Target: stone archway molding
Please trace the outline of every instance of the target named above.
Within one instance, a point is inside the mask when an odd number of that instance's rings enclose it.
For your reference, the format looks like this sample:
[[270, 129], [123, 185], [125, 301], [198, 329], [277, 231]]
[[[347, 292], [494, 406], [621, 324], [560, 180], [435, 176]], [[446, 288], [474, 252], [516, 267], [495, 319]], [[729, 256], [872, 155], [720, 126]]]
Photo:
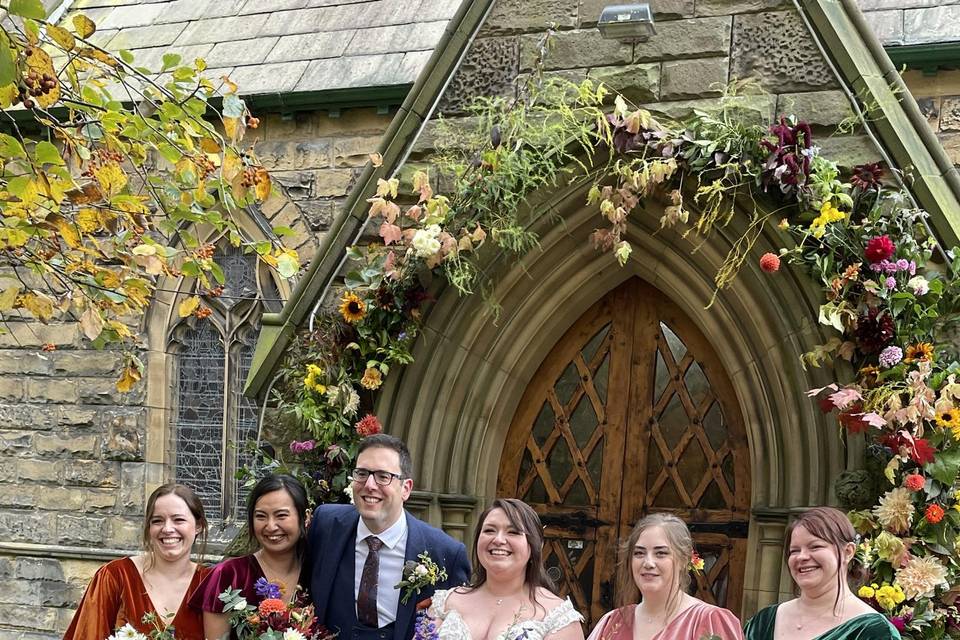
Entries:
[[785, 269], [774, 278], [749, 265], [708, 310], [704, 308], [713, 291], [713, 277], [740, 229], [723, 229], [691, 255], [692, 241], [671, 230], [660, 230], [657, 204], [634, 214], [628, 233], [634, 251], [628, 264], [621, 269], [609, 254], [595, 251], [587, 240], [599, 221], [595, 210], [584, 207], [586, 184], [580, 184], [561, 191], [538, 209], [551, 212], [534, 224], [541, 238], [540, 248], [519, 259], [488, 260], [502, 312], [497, 320], [479, 295], [461, 299], [453, 290], [444, 290], [430, 311], [414, 354], [415, 362], [387, 380], [376, 410], [389, 431], [407, 440], [418, 469], [416, 487], [436, 497], [435, 522], [468, 531], [463, 514], [465, 499], [475, 500], [474, 517], [493, 497], [504, 439], [523, 392], [543, 360], [563, 333], [598, 299], [630, 277], [641, 277], [667, 295], [689, 315], [711, 342], [730, 375], [747, 428], [751, 454], [753, 510], [747, 565], [744, 611], [749, 613], [789, 592], [789, 577], [781, 574], [782, 535], [790, 507], [828, 503], [830, 482], [847, 464], [836, 433], [801, 392], [827, 380], [818, 370], [803, 371], [798, 356], [824, 340], [818, 328], [815, 293], [803, 277]]

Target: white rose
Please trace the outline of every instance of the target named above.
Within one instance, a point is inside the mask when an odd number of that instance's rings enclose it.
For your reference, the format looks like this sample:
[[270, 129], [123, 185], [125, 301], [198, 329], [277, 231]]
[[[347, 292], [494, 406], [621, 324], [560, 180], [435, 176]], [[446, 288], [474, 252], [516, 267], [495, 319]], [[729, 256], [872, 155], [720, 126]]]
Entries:
[[414, 574], [418, 576], [426, 576], [428, 573], [428, 569], [422, 564], [418, 564], [414, 570]]
[[287, 629], [282, 636], [283, 640], [305, 640], [305, 636], [299, 631], [295, 629]]
[[247, 601], [243, 598], [241, 598], [233, 605], [232, 609], [238, 611], [242, 611], [248, 606]]
[[437, 253], [441, 248], [441, 244], [438, 238], [441, 228], [437, 225], [430, 225], [423, 229], [418, 229], [415, 233], [411, 243], [414, 250], [415, 255], [420, 258], [427, 258]]
[[908, 281], [907, 286], [913, 291], [914, 295], [921, 296], [925, 294], [929, 291], [929, 282], [921, 276], [915, 276]]

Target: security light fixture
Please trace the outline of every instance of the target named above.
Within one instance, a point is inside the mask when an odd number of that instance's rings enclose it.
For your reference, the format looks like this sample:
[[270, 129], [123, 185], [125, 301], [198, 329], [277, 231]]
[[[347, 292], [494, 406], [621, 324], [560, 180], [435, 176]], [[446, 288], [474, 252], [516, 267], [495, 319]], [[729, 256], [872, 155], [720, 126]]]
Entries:
[[656, 34], [652, 11], [648, 3], [639, 3], [626, 5], [613, 5], [603, 8], [597, 25], [602, 37], [606, 39], [613, 39], [630, 43], [647, 41], [651, 35]]

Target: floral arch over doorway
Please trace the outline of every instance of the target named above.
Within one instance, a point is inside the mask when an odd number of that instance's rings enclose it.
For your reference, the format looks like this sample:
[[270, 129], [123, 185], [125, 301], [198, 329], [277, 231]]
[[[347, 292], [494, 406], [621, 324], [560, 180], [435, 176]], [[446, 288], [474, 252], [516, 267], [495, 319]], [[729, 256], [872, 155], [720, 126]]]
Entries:
[[[683, 127], [658, 125], [643, 109], [631, 111], [619, 96], [611, 115], [601, 111], [605, 91], [587, 83], [563, 85], [558, 102], [539, 98], [518, 108], [493, 101], [479, 119], [479, 132], [460, 134], [480, 150], [446, 166], [456, 178], [449, 197], [437, 194], [426, 173], [413, 173], [414, 202], [404, 211], [398, 203], [399, 179], [381, 180], [369, 210], [384, 244], [349, 249], [355, 268], [347, 274], [339, 314], [326, 314], [331, 326], [346, 326], [340, 338], [326, 339], [301, 387], [288, 388], [286, 400], [310, 409], [314, 436], [356, 438], [349, 421], [361, 401], [354, 385], [378, 391], [397, 364], [407, 365], [377, 395], [377, 412], [423, 456], [422, 485], [444, 491], [435, 502], [455, 515], [448, 524], [462, 528], [473, 498], [491, 496], [502, 443], [525, 387], [557, 338], [599, 297], [633, 274], [642, 277], [681, 305], [717, 348], [741, 403], [750, 438], [754, 477], [752, 540], [747, 562], [747, 612], [779, 592], [778, 530], [787, 518], [786, 506], [828, 503], [826, 485], [844, 465], [811, 406], [798, 394], [826, 372], [802, 373], [799, 355], [813, 365], [835, 356], [868, 365], [842, 390], [834, 383], [820, 407], [839, 411], [840, 423], [852, 432], [881, 427], [891, 479], [924, 473], [933, 488], [909, 497], [900, 487], [887, 492], [877, 509], [851, 514], [864, 532], [904, 534], [916, 523], [918, 563], [938, 565], [921, 590], [910, 589], [919, 612], [956, 567], [950, 551], [958, 529], [943, 511], [960, 499], [953, 489], [960, 466], [952, 436], [941, 430], [932, 441], [922, 438], [926, 422], [948, 427], [953, 420], [952, 378], [930, 377], [938, 356], [930, 344], [939, 314], [957, 310], [948, 286], [914, 273], [926, 269], [937, 241], [923, 229], [924, 213], [908, 210], [878, 178], [879, 166], [861, 166], [844, 182], [838, 166], [816, 152], [808, 126], [785, 119], [767, 129], [738, 121], [724, 106], [720, 116], [698, 113]], [[422, 322], [426, 273], [441, 274], [451, 286]], [[764, 273], [777, 273], [788, 258], [825, 285], [826, 303], [816, 301], [811, 280], [800, 273], [780, 273], [775, 285]], [[692, 215], [702, 239], [695, 261], [675, 229]], [[476, 298], [457, 298], [484, 285], [502, 310], [495, 324]], [[784, 248], [762, 256], [750, 282], [735, 278], [757, 245]], [[596, 247], [612, 251], [623, 269], [584, 253], [583, 238], [590, 234]], [[895, 581], [902, 571], [882, 555], [872, 563], [884, 581]], [[582, 201], [597, 206], [608, 228], [597, 231]], [[905, 523], [904, 511], [930, 502], [922, 521]], [[787, 215], [780, 227], [795, 233], [792, 246], [768, 221], [775, 215]], [[931, 401], [938, 396], [947, 412], [936, 417]], [[303, 353], [285, 373], [295, 381]], [[539, 258], [566, 242], [564, 251], [543, 262]], [[903, 408], [927, 397], [922, 412]], [[498, 247], [477, 253], [491, 237]], [[566, 189], [556, 173], [573, 176]], [[902, 580], [916, 586], [917, 580], [903, 573]], [[945, 608], [935, 624], [946, 624]]]

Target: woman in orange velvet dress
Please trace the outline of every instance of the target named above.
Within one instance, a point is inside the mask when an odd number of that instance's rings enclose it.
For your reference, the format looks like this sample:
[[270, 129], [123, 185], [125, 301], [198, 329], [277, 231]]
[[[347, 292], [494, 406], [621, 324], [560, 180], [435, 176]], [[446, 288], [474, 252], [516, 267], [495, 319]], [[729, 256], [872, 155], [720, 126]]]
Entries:
[[621, 606], [605, 615], [596, 626], [588, 640], [698, 640], [715, 635], [724, 640], [744, 640], [740, 622], [731, 611], [704, 602], [686, 593], [690, 583], [690, 565], [693, 554], [692, 537], [685, 523], [674, 515], [656, 513], [641, 519], [635, 526], [623, 549], [618, 580], [618, 595]]
[[[207, 532], [207, 524], [201, 503], [192, 489], [180, 484], [168, 483], [155, 490], [148, 499], [143, 530], [144, 554], [112, 561], [100, 568], [93, 577], [64, 636], [65, 640], [103, 640], [127, 623], [145, 635], [156, 628], [173, 628], [177, 640], [204, 640], [201, 614], [188, 605], [189, 598], [210, 569], [192, 561], [190, 556], [195, 540], [200, 536], [202, 548]], [[142, 620], [146, 614], [154, 614], [156, 623]]]

